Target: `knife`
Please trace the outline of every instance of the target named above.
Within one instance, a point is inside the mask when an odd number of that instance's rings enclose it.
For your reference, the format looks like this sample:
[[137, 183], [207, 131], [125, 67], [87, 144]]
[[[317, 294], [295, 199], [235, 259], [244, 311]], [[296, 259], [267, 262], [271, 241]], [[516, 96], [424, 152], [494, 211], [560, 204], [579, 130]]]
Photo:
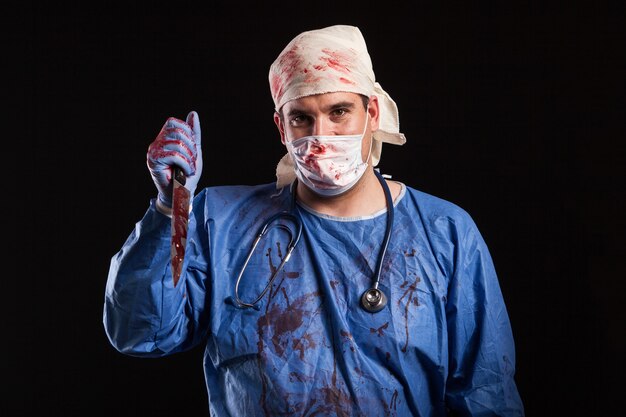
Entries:
[[188, 227], [190, 196], [190, 191], [185, 186], [186, 178], [182, 170], [174, 165], [172, 182], [173, 186], [172, 195], [171, 241], [171, 265], [174, 287], [176, 287], [181, 275], [185, 253]]

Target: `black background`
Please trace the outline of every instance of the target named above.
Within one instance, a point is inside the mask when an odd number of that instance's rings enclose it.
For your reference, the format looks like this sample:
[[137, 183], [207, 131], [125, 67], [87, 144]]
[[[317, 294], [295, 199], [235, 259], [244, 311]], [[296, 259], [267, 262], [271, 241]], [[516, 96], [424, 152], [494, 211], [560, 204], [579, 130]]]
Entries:
[[4, 416], [80, 415], [207, 416], [207, 398], [202, 371], [202, 348], [163, 359], [140, 359], [122, 356], [109, 345], [102, 324], [102, 307], [109, 262], [156, 194], [145, 164], [145, 151], [168, 116], [184, 117], [190, 109], [199, 112], [203, 131], [204, 173], [200, 186], [273, 182], [275, 165], [284, 152], [272, 119], [273, 108], [267, 78], [270, 63], [298, 32], [336, 24], [357, 25], [365, 36], [378, 80], [399, 105], [401, 128], [409, 140], [404, 147], [384, 146], [380, 168], [397, 180], [460, 205], [474, 217], [492, 253], [510, 315], [517, 347], [517, 382], [528, 416], [607, 415], [622, 403], [624, 365], [624, 167], [625, 61], [623, 9], [609, 3], [481, 2], [408, 2], [404, 5], [333, 2], [273, 2], [254, 6], [222, 1], [129, 3], [117, 7], [105, 2], [46, 6], [27, 2], [16, 12], [5, 10], [3, 22], [3, 160], [8, 162], [5, 224], [6, 236], [2, 298], [2, 373], [4, 384], [0, 412]]

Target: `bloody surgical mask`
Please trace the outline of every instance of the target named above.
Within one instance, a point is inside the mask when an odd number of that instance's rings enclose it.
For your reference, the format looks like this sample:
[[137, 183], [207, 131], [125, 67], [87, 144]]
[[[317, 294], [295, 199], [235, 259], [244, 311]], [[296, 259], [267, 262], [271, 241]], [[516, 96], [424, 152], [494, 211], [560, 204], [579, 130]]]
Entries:
[[363, 175], [368, 165], [369, 153], [365, 162], [362, 157], [362, 142], [369, 119], [369, 114], [366, 118], [366, 122], [362, 133], [354, 135], [314, 135], [302, 137], [295, 140], [286, 142], [287, 149], [295, 164], [295, 169], [298, 179], [318, 194], [325, 196], [332, 196], [340, 194], [352, 188]]

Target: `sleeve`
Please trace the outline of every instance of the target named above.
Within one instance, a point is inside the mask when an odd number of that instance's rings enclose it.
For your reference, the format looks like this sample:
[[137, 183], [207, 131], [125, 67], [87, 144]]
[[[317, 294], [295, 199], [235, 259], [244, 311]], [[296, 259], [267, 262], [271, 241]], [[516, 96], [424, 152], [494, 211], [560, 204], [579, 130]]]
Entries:
[[157, 357], [193, 348], [202, 340], [208, 328], [208, 314], [205, 310], [207, 272], [205, 254], [209, 253], [207, 235], [202, 233], [194, 209], [190, 214], [186, 254], [182, 274], [177, 286], [173, 285], [170, 261], [170, 218], [157, 211], [154, 198], [149, 209], [135, 227], [118, 253], [112, 257], [105, 292], [103, 322], [108, 339], [119, 352], [134, 356]]
[[446, 390], [446, 404], [452, 416], [524, 416], [524, 409], [514, 380], [515, 364], [515, 351], [511, 325], [491, 257], [486, 245], [473, 221], [468, 218], [465, 222], [466, 229], [458, 234], [459, 241], [455, 254], [456, 264], [454, 272], [449, 284], [446, 310], [448, 334], [449, 368]]

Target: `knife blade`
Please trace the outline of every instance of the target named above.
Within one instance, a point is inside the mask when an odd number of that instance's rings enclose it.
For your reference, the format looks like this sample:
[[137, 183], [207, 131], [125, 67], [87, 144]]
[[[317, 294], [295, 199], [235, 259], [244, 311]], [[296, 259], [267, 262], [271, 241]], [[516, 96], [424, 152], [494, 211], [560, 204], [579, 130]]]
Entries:
[[185, 186], [186, 178], [182, 170], [177, 167], [173, 167], [173, 173], [172, 182], [173, 186], [172, 195], [171, 241], [171, 266], [174, 286], [175, 288], [181, 276], [185, 253], [188, 227], [190, 196], [190, 191]]

